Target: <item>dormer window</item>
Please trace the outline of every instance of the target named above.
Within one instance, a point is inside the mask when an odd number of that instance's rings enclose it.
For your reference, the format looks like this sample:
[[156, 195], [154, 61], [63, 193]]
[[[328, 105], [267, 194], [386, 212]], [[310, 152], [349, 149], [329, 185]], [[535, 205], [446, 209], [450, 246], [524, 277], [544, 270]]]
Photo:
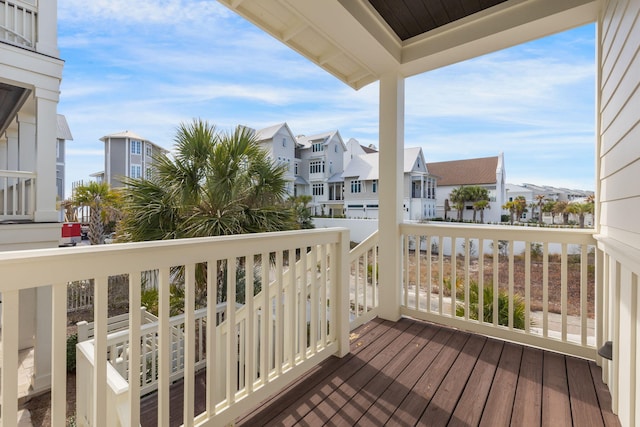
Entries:
[[321, 143], [313, 143], [312, 146], [312, 152], [322, 152], [323, 150], [323, 144]]

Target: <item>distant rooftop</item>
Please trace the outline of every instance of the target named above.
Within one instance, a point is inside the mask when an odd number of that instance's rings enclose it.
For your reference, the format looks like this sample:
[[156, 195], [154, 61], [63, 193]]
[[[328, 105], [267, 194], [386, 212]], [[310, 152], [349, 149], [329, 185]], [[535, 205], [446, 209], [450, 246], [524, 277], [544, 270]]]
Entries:
[[496, 173], [499, 161], [499, 156], [492, 156], [492, 157], [458, 160], [441, 162], [427, 163], [427, 168], [430, 174], [438, 176], [438, 186], [454, 186], [465, 185], [496, 184]]

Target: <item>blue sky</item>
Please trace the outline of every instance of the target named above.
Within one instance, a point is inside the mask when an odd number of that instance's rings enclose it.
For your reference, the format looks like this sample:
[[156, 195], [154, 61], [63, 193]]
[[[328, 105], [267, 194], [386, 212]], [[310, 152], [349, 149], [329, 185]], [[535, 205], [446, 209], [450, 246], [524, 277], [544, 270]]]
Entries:
[[[363, 144], [378, 144], [378, 86], [374, 83], [356, 92], [216, 2], [207, 0], [59, 0], [59, 48], [65, 63], [58, 112], [66, 116], [74, 138], [67, 150], [67, 189], [73, 181], [88, 180], [91, 173], [103, 170], [104, 147], [99, 137], [128, 129], [170, 150], [177, 125], [197, 117], [205, 119], [228, 131], [240, 123], [257, 129], [286, 121], [294, 133], [309, 135], [338, 128], [344, 140], [355, 137]], [[408, 79], [406, 83], [405, 146], [422, 146], [427, 162], [491, 156], [504, 151], [508, 183], [519, 184], [525, 182], [583, 189], [594, 189], [594, 151], [595, 27], [590, 25]]]

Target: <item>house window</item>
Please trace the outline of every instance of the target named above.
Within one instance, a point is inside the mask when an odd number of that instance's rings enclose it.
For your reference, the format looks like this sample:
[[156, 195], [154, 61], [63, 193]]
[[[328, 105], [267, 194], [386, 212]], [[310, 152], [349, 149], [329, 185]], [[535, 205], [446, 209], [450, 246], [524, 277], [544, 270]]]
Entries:
[[355, 181], [351, 181], [351, 193], [360, 193], [362, 190], [362, 184], [360, 180], [353, 180]]
[[152, 148], [151, 144], [147, 144], [149, 143], [145, 144], [145, 150], [147, 158], [152, 156]]
[[323, 143], [313, 143], [312, 146], [312, 152], [322, 152], [323, 150]]
[[151, 177], [152, 172], [152, 168], [151, 167], [147, 167], [145, 173], [145, 177], [146, 179], [150, 179]]
[[286, 138], [283, 138], [282, 141], [282, 147], [286, 147]]
[[141, 178], [142, 170], [142, 169], [141, 165], [131, 165], [130, 172], [130, 177], [136, 179], [137, 179]]
[[298, 174], [298, 163], [295, 163], [295, 172], [294, 172], [297, 176]]
[[372, 191], [373, 193], [377, 193], [378, 184], [378, 180], [377, 179], [372, 181]]
[[312, 191], [313, 196], [322, 196], [324, 193], [324, 184], [320, 183], [321, 184], [313, 184]]
[[314, 161], [310, 162], [310, 167], [309, 171], [311, 174], [318, 173], [324, 173], [325, 171], [325, 162], [322, 160], [316, 160], [318, 161]]
[[338, 144], [334, 145], [334, 152], [337, 153], [338, 151], [338, 145], [336, 145]]
[[130, 146], [131, 154], [141, 154], [141, 141], [137, 140], [131, 140], [130, 142]]

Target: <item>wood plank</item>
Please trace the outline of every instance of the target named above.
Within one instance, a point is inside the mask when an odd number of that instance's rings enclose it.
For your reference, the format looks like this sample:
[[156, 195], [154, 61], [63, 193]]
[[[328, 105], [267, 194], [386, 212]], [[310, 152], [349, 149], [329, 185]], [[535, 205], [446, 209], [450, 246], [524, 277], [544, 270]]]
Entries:
[[426, 369], [430, 366], [442, 349], [452, 337], [455, 332], [451, 329], [439, 327], [437, 334], [424, 346], [416, 357], [413, 363], [407, 366], [402, 372], [377, 399], [374, 405], [369, 408], [362, 416], [358, 422], [359, 425], [387, 425], [389, 420], [398, 407], [413, 388]]
[[322, 422], [334, 425], [333, 418], [339, 412], [340, 422], [344, 425], [353, 425], [360, 415], [356, 413], [351, 414], [345, 407], [348, 401], [354, 396], [370, 381], [377, 375], [381, 374], [387, 365], [402, 352], [416, 334], [423, 329], [423, 325], [412, 323], [410, 327], [401, 333], [381, 351], [376, 354], [370, 361], [361, 365], [359, 369], [345, 381], [311, 412], [300, 420], [301, 424], [316, 425]]
[[532, 425], [541, 425], [542, 399], [542, 382], [543, 360], [543, 352], [538, 349], [525, 347], [523, 353], [520, 369], [520, 373], [517, 386], [512, 417], [513, 420], [526, 420], [527, 424]]
[[452, 427], [466, 427], [478, 425], [480, 421], [482, 414], [504, 346], [504, 342], [492, 339], [488, 339], [486, 343], [473, 371], [469, 379], [454, 411], [451, 420], [448, 425]]
[[485, 407], [481, 420], [480, 426], [493, 427], [510, 425], [514, 398], [516, 390], [521, 360], [522, 354], [522, 347], [511, 343], [506, 343], [503, 350], [494, 379]]
[[436, 358], [424, 372], [411, 391], [402, 402], [389, 420], [389, 425], [415, 425], [432, 398], [440, 384], [455, 361], [458, 355], [470, 336], [469, 334], [457, 331], [442, 349]]
[[577, 426], [587, 425], [592, 426], [604, 426], [604, 424], [598, 402], [590, 370], [586, 360], [569, 357], [567, 357], [566, 362], [570, 401], [573, 423]]
[[[421, 349], [425, 347], [433, 336], [438, 332], [438, 328], [426, 324], [416, 333], [411, 340], [404, 348], [397, 352], [390, 362], [363, 387], [360, 391], [356, 393], [338, 413], [331, 419], [329, 423], [336, 426], [351, 426], [356, 425], [363, 415], [367, 413], [370, 407], [374, 404], [376, 400], [395, 380], [400, 374], [410, 363], [414, 362]], [[409, 328], [406, 332], [410, 332]]]
[[589, 362], [590, 371], [598, 400], [604, 423], [608, 427], [620, 427], [620, 422], [617, 416], [612, 411], [612, 404], [611, 395], [607, 386], [602, 382], [602, 370], [593, 362]]
[[542, 406], [542, 426], [572, 425], [568, 387], [567, 382], [564, 356], [555, 353], [545, 352], [543, 360], [543, 383]]
[[264, 401], [248, 415], [236, 421], [236, 426], [251, 426], [268, 422], [296, 404], [290, 400], [298, 399], [311, 389], [327, 379], [333, 372], [353, 357], [373, 343], [378, 337], [386, 332], [394, 324], [380, 319], [375, 319], [351, 332], [351, 352], [342, 359], [335, 357], [330, 358], [308, 373], [295, 381], [276, 396]]
[[474, 368], [487, 339], [478, 335], [472, 335], [465, 345], [426, 409], [417, 425], [438, 427], [447, 425], [462, 393], [469, 377]]
[[[391, 323], [391, 327], [382, 334], [377, 337], [374, 342], [355, 355], [346, 360], [338, 369], [333, 372], [322, 382], [309, 390], [290, 405], [279, 415], [266, 423], [262, 422], [263, 425], [276, 425], [280, 426], [295, 425], [312, 410], [317, 412], [317, 416], [321, 416], [327, 419], [329, 418], [321, 413], [327, 406], [326, 398], [330, 395], [371, 359], [375, 357], [380, 350], [386, 346], [411, 325], [411, 321], [402, 321], [395, 323]], [[354, 345], [358, 348], [358, 341]]]

